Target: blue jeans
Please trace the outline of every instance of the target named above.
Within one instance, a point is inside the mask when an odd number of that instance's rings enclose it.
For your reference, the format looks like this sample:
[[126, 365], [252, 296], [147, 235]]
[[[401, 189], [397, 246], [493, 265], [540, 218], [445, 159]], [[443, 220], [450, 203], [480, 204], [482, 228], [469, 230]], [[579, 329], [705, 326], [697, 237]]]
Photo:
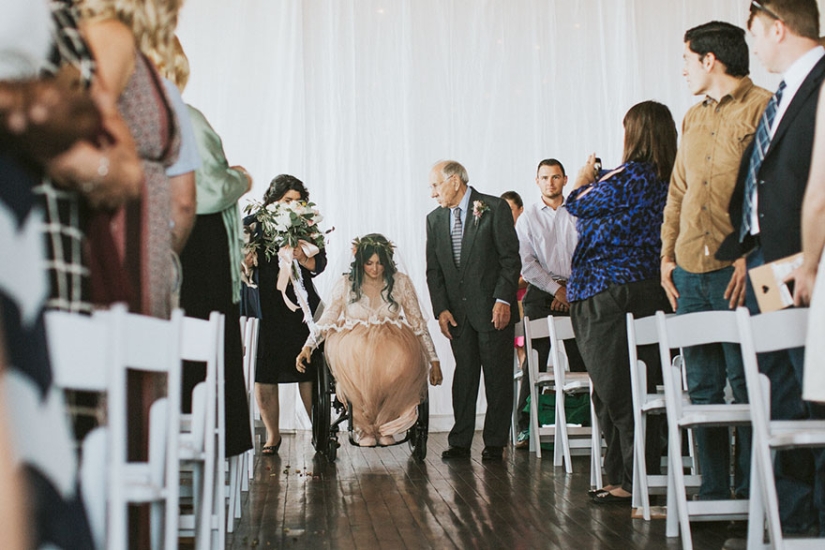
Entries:
[[[787, 534], [804, 533], [819, 524], [819, 536], [825, 536], [825, 453], [821, 450], [795, 449], [777, 452], [774, 468], [780, 516], [783, 532]], [[758, 364], [760, 372], [767, 375], [771, 383], [771, 419], [777, 420], [802, 419], [810, 418], [825, 419], [825, 406], [802, 400], [801, 391], [804, 362], [804, 347], [790, 350], [758, 354]], [[752, 315], [759, 314], [758, 304], [748, 277], [746, 304]], [[761, 248], [757, 248], [747, 258], [748, 269], [765, 264]]]
[[[730, 382], [735, 403], [749, 403], [741, 354], [739, 344], [716, 343], [683, 349], [689, 393], [692, 404], [723, 404], [726, 381]], [[695, 430], [702, 476], [702, 483], [699, 494], [700, 499], [717, 500], [730, 498], [730, 440], [729, 429], [725, 427], [701, 428]], [[733, 266], [706, 273], [689, 273], [678, 266], [673, 272], [673, 282], [679, 292], [676, 314], [683, 314], [704, 311], [729, 311], [729, 300], [723, 297], [734, 271]], [[738, 450], [734, 473], [734, 491], [737, 497], [744, 498], [748, 497], [751, 448], [751, 428], [737, 427]]]

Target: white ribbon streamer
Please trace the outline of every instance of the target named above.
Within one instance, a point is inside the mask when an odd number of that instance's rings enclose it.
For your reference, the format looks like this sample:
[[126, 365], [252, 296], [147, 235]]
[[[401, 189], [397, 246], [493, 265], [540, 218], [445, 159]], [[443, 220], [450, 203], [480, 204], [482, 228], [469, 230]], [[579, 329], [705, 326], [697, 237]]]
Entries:
[[[299, 264], [294, 257], [294, 251], [292, 247], [285, 246], [280, 248], [278, 252], [279, 262], [279, 270], [276, 288], [280, 291], [285, 304], [293, 312], [300, 307], [304, 314], [304, 321], [310, 328], [310, 333], [314, 333], [314, 326], [313, 315], [309, 305], [307, 292], [304, 285]], [[298, 244], [307, 258], [312, 258], [320, 252], [319, 248], [313, 244], [299, 239]], [[286, 289], [290, 281], [292, 283], [299, 305], [294, 304], [286, 294]]]

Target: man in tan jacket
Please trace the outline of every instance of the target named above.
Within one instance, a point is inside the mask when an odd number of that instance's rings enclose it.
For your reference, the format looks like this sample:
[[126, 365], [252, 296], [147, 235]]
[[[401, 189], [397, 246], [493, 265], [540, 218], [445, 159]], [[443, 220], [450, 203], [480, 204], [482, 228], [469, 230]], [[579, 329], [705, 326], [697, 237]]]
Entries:
[[[685, 35], [684, 74], [691, 92], [706, 98], [688, 111], [683, 122], [682, 139], [675, 163], [662, 228], [661, 281], [676, 314], [733, 308], [744, 304], [746, 271], [744, 257], [731, 263], [717, 260], [714, 255], [724, 237], [732, 231], [728, 209], [743, 152], [752, 139], [771, 93], [754, 85], [749, 77], [749, 54], [743, 29], [725, 22], [711, 22], [689, 30]], [[695, 403], [724, 403], [724, 386], [729, 379], [736, 403], [747, 403], [748, 399], [740, 351], [735, 344], [713, 344], [686, 349], [684, 353], [690, 398]], [[730, 452], [728, 429], [724, 427], [696, 430], [703, 478], [699, 499], [718, 500], [731, 498], [729, 470]], [[750, 455], [750, 429], [739, 429], [740, 450], [734, 480], [734, 495], [747, 498]]]

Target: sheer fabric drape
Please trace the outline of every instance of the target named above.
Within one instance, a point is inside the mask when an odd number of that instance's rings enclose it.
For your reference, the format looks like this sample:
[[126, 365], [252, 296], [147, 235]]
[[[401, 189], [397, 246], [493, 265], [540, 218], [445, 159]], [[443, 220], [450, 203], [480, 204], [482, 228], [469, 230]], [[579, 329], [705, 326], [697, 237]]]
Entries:
[[[381, 231], [404, 251], [411, 277], [425, 306], [429, 307], [424, 272], [425, 216], [437, 204], [428, 196], [427, 179], [430, 166], [439, 159], [454, 158], [467, 166], [472, 186], [495, 195], [514, 188], [528, 202], [536, 201], [535, 168], [541, 158], [558, 157], [573, 177], [590, 152], [596, 151], [608, 168], [621, 163], [622, 116], [633, 103], [652, 98], [669, 105], [679, 126], [684, 113], [694, 102], [682, 76], [683, 35], [687, 28], [716, 19], [744, 26], [748, 8], [747, 0], [240, 0], [186, 0], [178, 33], [192, 64], [192, 77], [184, 99], [205, 113], [223, 139], [228, 157], [248, 168], [256, 181], [251, 195], [259, 199], [275, 174], [291, 173], [304, 181], [325, 217], [325, 227], [335, 226], [327, 249], [331, 265], [340, 265], [353, 236]], [[454, 364], [448, 343], [431, 319], [430, 326], [445, 375], [444, 386], [430, 389], [432, 429], [449, 429], [452, 422], [450, 392]], [[282, 388], [282, 424], [285, 429], [310, 426], [291, 386]], [[757, 84], [774, 90], [779, 78], [767, 74], [752, 55], [752, 78]], [[326, 273], [316, 280], [321, 296], [327, 296], [340, 273]]]

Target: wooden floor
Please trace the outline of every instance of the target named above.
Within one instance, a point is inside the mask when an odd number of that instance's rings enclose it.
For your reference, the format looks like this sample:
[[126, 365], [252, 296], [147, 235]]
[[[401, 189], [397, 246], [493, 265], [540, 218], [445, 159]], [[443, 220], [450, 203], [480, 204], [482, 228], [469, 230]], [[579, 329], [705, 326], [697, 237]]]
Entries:
[[[508, 449], [501, 463], [481, 463], [481, 435], [477, 432], [471, 460], [443, 461], [439, 456], [446, 447], [446, 433], [430, 434], [428, 458], [421, 464], [414, 460], [407, 444], [386, 448], [364, 449], [350, 445], [341, 434], [337, 461], [331, 465], [313, 451], [309, 433], [284, 435], [279, 457], [257, 457], [254, 478], [243, 498], [243, 517], [227, 540], [227, 549], [274, 548], [338, 549], [498, 548], [519, 549], [614, 549], [618, 550], [679, 548], [680, 539], [665, 538], [665, 520], [632, 520], [629, 506], [591, 504], [585, 492], [589, 489], [589, 465], [587, 457], [574, 457], [574, 475], [552, 466], [552, 452], [538, 460], [528, 451]], [[728, 535], [725, 523], [693, 523], [694, 546], [697, 550], [721, 548]]]

